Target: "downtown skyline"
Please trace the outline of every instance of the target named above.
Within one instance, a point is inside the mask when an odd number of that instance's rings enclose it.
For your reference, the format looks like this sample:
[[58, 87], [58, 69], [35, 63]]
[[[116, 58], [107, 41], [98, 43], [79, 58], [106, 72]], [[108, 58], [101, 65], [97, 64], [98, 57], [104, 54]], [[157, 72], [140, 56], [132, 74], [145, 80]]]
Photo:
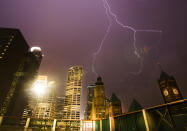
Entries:
[[[185, 56], [187, 56], [186, 51], [186, 45], [187, 39], [185, 36], [187, 26], [185, 8], [186, 1], [182, 0], [177, 2], [165, 1], [151, 1], [143, 0], [125, 1], [119, 0], [117, 1], [110, 1], [110, 5], [112, 6], [112, 11], [118, 14], [118, 18], [125, 24], [130, 25], [139, 29], [156, 29], [164, 31], [161, 36], [155, 33], [140, 33], [137, 37], [137, 45], [139, 52], [144, 51], [143, 57], [144, 61], [144, 65], [142, 73], [138, 75], [133, 75], [128, 72], [136, 72], [140, 66], [139, 61], [134, 54], [132, 46], [132, 33], [128, 30], [122, 30], [118, 25], [114, 23], [111, 28], [111, 32], [104, 43], [102, 51], [97, 57], [95, 67], [97, 72], [103, 79], [107, 91], [106, 95], [110, 97], [113, 91], [118, 95], [122, 102], [123, 107], [129, 106], [128, 100], [135, 98], [145, 107], [163, 103], [157, 81], [160, 74], [160, 70], [157, 64], [158, 60], [161, 63], [163, 70], [174, 76], [185, 99], [187, 97], [187, 92], [185, 78], [187, 62]], [[52, 2], [48, 0], [44, 2], [40, 0], [34, 1], [22, 1], [18, 2], [2, 1], [0, 3], [1, 11], [0, 15], [1, 19], [0, 23], [0, 27], [6, 27], [19, 28], [28, 42], [30, 46], [41, 46], [44, 55], [39, 72], [39, 74], [47, 75], [50, 79], [55, 80], [61, 93], [65, 95], [65, 91], [67, 76], [67, 72], [68, 68], [75, 65], [82, 65], [84, 70], [83, 79], [83, 95], [87, 92], [86, 87], [94, 82], [97, 76], [91, 71], [92, 55], [97, 49], [104, 34], [108, 23], [101, 0], [91, 1], [81, 0], [73, 1], [60, 1], [56, 0]], [[84, 95], [82, 99], [86, 99], [86, 95]], [[85, 105], [86, 101], [83, 101], [83, 105]]]

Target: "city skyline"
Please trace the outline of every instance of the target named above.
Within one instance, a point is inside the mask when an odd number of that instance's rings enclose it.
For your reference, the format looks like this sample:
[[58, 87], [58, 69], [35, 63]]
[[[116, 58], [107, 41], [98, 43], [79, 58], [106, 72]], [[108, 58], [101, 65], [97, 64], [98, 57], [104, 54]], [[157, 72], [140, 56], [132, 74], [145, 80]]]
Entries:
[[187, 98], [187, 83], [186, 79], [187, 55], [187, 15], [186, 0], [173, 1], [169, 0], [157, 0], [153, 1], [145, 0], [37, 0], [20, 0], [16, 1], [6, 0], [1, 0], [0, 3], [0, 130], [8, 129], [13, 130], [41, 129], [62, 130], [79, 130], [84, 131], [89, 130], [98, 131], [107, 130], [114, 131], [129, 130], [154, 131], [187, 130]]
[[[133, 98], [135, 98], [145, 107], [149, 107], [155, 105], [164, 103], [157, 81], [160, 75], [160, 70], [157, 63], [160, 62], [164, 71], [171, 75], [175, 76], [176, 80], [184, 98], [187, 98], [187, 84], [184, 76], [187, 72], [186, 68], [187, 64], [185, 56], [187, 56], [186, 47], [187, 38], [185, 37], [187, 25], [186, 2], [185, 0], [177, 1], [162, 0], [154, 1], [140, 0], [126, 1], [118, 0], [109, 2], [111, 6], [111, 10], [117, 14], [119, 19], [126, 25], [130, 25], [139, 29], [153, 29], [162, 30], [162, 35], [155, 33], [139, 33], [137, 36], [137, 41], [136, 45], [144, 60], [144, 64], [142, 73], [138, 75], [131, 74], [131, 72], [137, 72], [140, 66], [140, 62], [134, 54], [132, 43], [132, 32], [128, 30], [124, 30], [114, 23], [111, 28], [111, 32], [104, 43], [101, 53], [97, 57], [95, 67], [98, 74], [102, 77], [105, 84], [106, 92], [106, 96], [111, 96], [113, 92], [119, 97], [122, 103], [123, 111], [127, 110]], [[30, 46], [40, 46], [44, 55], [40, 69], [38, 74], [46, 75], [51, 79], [56, 81], [58, 90], [60, 94], [65, 95], [66, 82], [67, 78], [67, 71], [71, 66], [80, 65], [84, 67], [83, 84], [83, 106], [82, 113], [85, 108], [86, 100], [87, 86], [94, 83], [97, 76], [95, 76], [91, 69], [93, 53], [97, 50], [107, 28], [108, 22], [101, 0], [89, 1], [90, 0], [64, 1], [55, 0], [52, 2], [48, 0], [44, 2], [40, 0], [34, 1], [26, 1], [22, 0], [18, 2], [1, 1], [0, 4], [0, 27], [8, 27], [20, 29], [24, 37]]]

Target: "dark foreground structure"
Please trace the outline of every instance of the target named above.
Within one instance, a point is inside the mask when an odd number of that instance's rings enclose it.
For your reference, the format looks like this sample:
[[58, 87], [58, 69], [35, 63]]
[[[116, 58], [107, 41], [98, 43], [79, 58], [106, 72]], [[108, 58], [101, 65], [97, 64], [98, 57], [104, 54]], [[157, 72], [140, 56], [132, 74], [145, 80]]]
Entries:
[[[129, 113], [118, 116], [111, 117], [108, 119], [99, 120], [95, 121], [83, 120], [80, 123], [80, 131], [187, 131], [187, 99], [183, 99], [185, 100], [182, 100], [157, 106], [144, 109], [133, 112], [129, 112]], [[38, 131], [42, 129], [43, 130], [48, 130], [48, 131], [52, 130], [61, 131], [63, 125], [59, 126], [59, 122], [60, 123], [64, 122], [57, 119], [52, 120], [48, 119], [44, 120], [41, 119], [27, 118], [27, 121], [25, 125], [20, 125], [20, 120], [16, 118], [6, 117], [0, 117], [1, 127], [0, 125], [0, 130], [12, 131], [12, 130], [16, 131], [31, 130]], [[72, 126], [78, 126], [76, 125], [71, 125], [71, 123], [69, 124]]]
[[[23, 76], [22, 71], [23, 73], [23, 69], [22, 65], [25, 55], [29, 49], [29, 47], [24, 38], [19, 30], [15, 29], [0, 28], [0, 74], [0, 114], [3, 115], [11, 115], [15, 114], [11, 111], [14, 106], [18, 95], [20, 90], [20, 86], [19, 84], [19, 88], [15, 88], [18, 87], [18, 82], [21, 78]], [[11, 101], [11, 99], [14, 99], [14, 101]]]
[[156, 106], [145, 109], [139, 110], [134, 112], [130, 112], [119, 116], [111, 117], [108, 119], [97, 121], [86, 121], [82, 123], [85, 123], [83, 127], [83, 131], [89, 131], [89, 127], [92, 127], [89, 125], [93, 125], [93, 130], [96, 131], [101, 131], [99, 130], [106, 131], [187, 131], [187, 101], [186, 99], [174, 102]]
[[39, 68], [41, 62], [42, 56], [41, 50], [37, 50], [35, 49], [29, 50], [29, 45], [28, 45], [20, 31], [17, 29], [4, 28], [0, 28], [0, 115], [3, 116], [8, 116], [21, 117], [24, 109], [27, 104], [27, 95], [26, 93], [28, 88], [31, 86], [32, 82], [37, 74], [37, 72]]

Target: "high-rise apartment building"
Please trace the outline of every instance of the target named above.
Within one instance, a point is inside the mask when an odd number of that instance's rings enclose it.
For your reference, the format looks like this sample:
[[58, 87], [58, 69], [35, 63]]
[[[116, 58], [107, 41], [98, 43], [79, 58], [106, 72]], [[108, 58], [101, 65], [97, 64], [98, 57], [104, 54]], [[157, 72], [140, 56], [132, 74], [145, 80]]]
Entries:
[[[79, 124], [76, 124], [76, 123], [80, 123], [80, 118], [81, 102], [81, 98], [82, 80], [83, 71], [82, 67], [78, 66], [74, 66], [70, 68], [69, 67], [68, 73], [68, 77], [66, 89], [65, 98], [65, 102], [63, 110], [63, 120], [67, 120], [67, 123], [69, 123], [73, 121], [75, 122], [75, 127], [76, 126], [79, 127]], [[66, 125], [66, 128], [70, 128], [71, 129], [73, 125], [69, 124], [71, 125]]]

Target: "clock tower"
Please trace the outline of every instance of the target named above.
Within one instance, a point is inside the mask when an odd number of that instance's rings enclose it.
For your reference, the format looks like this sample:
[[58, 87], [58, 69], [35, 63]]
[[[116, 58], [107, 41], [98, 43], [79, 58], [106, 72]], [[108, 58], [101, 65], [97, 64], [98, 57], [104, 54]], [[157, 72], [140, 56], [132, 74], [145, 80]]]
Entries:
[[161, 74], [159, 79], [158, 80], [159, 87], [161, 91], [162, 95], [164, 99], [165, 103], [169, 103], [175, 101], [183, 99], [182, 95], [180, 91], [176, 81], [174, 77], [169, 75], [165, 72], [162, 70], [161, 69]]

